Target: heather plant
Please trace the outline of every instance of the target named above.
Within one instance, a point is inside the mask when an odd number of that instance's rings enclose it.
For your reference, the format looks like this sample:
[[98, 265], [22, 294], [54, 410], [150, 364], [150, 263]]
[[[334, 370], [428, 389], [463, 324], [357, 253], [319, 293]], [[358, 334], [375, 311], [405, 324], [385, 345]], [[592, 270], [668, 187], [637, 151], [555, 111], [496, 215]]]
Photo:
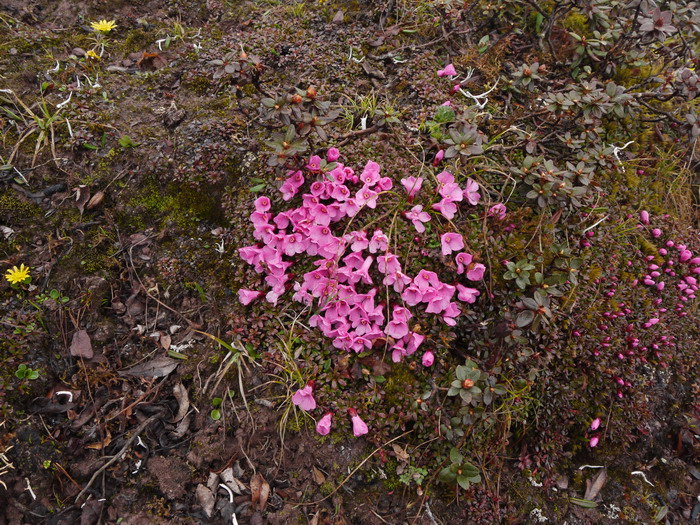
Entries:
[[[323, 335], [304, 365], [306, 384], [297, 384], [291, 403], [317, 418], [316, 431], [323, 436], [342, 431], [378, 441], [395, 431], [408, 429], [432, 444], [426, 460], [443, 481], [467, 488], [479, 472], [465, 458], [506, 446], [511, 430], [518, 436], [531, 431], [529, 420], [542, 435], [535, 447], [522, 446], [522, 468], [548, 468], [562, 449], [594, 448], [610, 442], [628, 445], [644, 427], [644, 417], [653, 407], [646, 394], [678, 353], [677, 370], [683, 371], [696, 329], [692, 324], [700, 264], [695, 238], [672, 230], [663, 212], [662, 184], [671, 183], [661, 161], [645, 156], [644, 148], [656, 148], [656, 136], [690, 146], [697, 137], [695, 51], [698, 42], [683, 39], [696, 24], [697, 9], [670, 3], [659, 6], [644, 1], [631, 4], [596, 0], [577, 3], [556, 2], [528, 10], [519, 2], [474, 7], [475, 16], [484, 18], [484, 31], [502, 29], [507, 16], [533, 16], [539, 45], [526, 60], [507, 61], [498, 75], [480, 76], [462, 64], [440, 65], [433, 84], [443, 98], [410, 133], [423, 150], [408, 174], [377, 158], [364, 158], [330, 146], [328, 129], [338, 114], [310, 88], [270, 94], [261, 101], [263, 118], [271, 130], [268, 166], [277, 173], [279, 191], [256, 197], [250, 218], [255, 244], [238, 249], [241, 257], [259, 276], [256, 286], [245, 286], [237, 292], [243, 305], [261, 301], [306, 315], [308, 332]], [[409, 133], [391, 110], [380, 114], [372, 109], [379, 128], [390, 123], [399, 137]], [[464, 15], [444, 2], [443, 15], [455, 23]], [[492, 52], [489, 34], [483, 34], [478, 54]], [[615, 428], [609, 422], [631, 411], [635, 413]], [[346, 121], [354, 124], [354, 111], [346, 110]]]

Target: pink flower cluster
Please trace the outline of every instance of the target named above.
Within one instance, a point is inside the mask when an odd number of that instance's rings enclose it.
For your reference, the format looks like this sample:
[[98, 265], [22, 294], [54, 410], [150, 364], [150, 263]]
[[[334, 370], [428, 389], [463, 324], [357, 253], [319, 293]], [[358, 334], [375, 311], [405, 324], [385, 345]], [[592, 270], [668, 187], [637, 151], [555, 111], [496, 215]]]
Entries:
[[[687, 305], [697, 297], [700, 277], [700, 256], [696, 256], [686, 245], [672, 240], [661, 241], [662, 229], [652, 228], [653, 218], [646, 209], [639, 213], [639, 230], [646, 230], [659, 243], [658, 256], [649, 255], [625, 261], [626, 271], [630, 271], [634, 268], [640, 268], [642, 274], [631, 282], [632, 287], [646, 288], [653, 311], [640, 316], [634, 306], [618, 299], [620, 279], [614, 275], [596, 281], [597, 285], [606, 279], [608, 283], [603, 293], [612, 307], [601, 314], [602, 320], [597, 326], [598, 333], [589, 336], [599, 341], [592, 353], [596, 357], [607, 351], [614, 351], [615, 358], [621, 362], [639, 362], [647, 365], [650, 359], [658, 360], [663, 365], [665, 358], [672, 356], [677, 339], [676, 335], [668, 332], [674, 316], [679, 318], [687, 317]], [[624, 390], [632, 387], [632, 383], [620, 375], [611, 377], [618, 398], [624, 398]], [[625, 335], [622, 346], [611, 336], [607, 334], [615, 323], [622, 323]], [[590, 430], [596, 430], [601, 420], [595, 419]], [[591, 439], [590, 447], [594, 447], [598, 442], [598, 435]], [[571, 333], [575, 337], [585, 337], [578, 329]]]
[[[250, 219], [254, 227], [254, 237], [262, 244], [240, 248], [239, 255], [259, 273], [263, 273], [270, 289], [264, 296], [274, 305], [289, 288], [293, 289], [293, 300], [309, 305], [317, 304], [317, 313], [310, 318], [310, 325], [319, 329], [339, 349], [358, 353], [368, 350], [378, 341], [392, 340], [392, 357], [395, 362], [417, 351], [425, 337], [412, 331], [409, 323], [414, 314], [408, 308], [422, 306], [425, 313], [439, 316], [447, 325], [454, 326], [461, 311], [456, 300], [474, 304], [480, 291], [458, 283], [450, 284], [441, 281], [435, 272], [422, 269], [413, 277], [405, 273], [398, 256], [390, 251], [390, 240], [380, 228], [370, 232], [362, 229], [336, 234], [347, 229], [347, 222], [365, 208], [375, 208], [382, 194], [392, 189], [393, 181], [380, 173], [380, 165], [370, 160], [358, 176], [351, 168], [337, 162], [323, 169], [320, 157], [313, 156], [305, 167], [313, 177], [307, 193], [301, 193], [301, 206], [275, 214], [271, 213], [271, 203], [268, 197], [258, 197]], [[470, 178], [463, 189], [456, 183], [453, 175], [443, 170], [436, 178], [440, 201], [432, 207], [448, 219], [454, 218], [461, 200], [475, 206], [480, 200], [479, 185]], [[485, 271], [484, 265], [474, 262], [472, 255], [466, 252], [464, 239], [460, 233], [448, 232], [441, 236], [442, 255], [454, 257], [458, 274], [464, 274], [469, 281], [481, 281]], [[298, 194], [307, 181], [302, 171], [290, 172], [280, 189], [283, 200], [289, 200]], [[314, 257], [314, 267], [295, 282], [289, 271], [295, 257], [303, 254]], [[432, 218], [419, 204], [403, 214], [420, 234], [425, 232], [424, 224]], [[411, 202], [424, 185], [422, 178], [408, 177], [400, 180]], [[247, 304], [262, 296], [264, 292], [242, 289], [238, 292], [241, 303]], [[379, 284], [393, 291], [394, 302], [380, 301]], [[432, 364], [432, 353], [422, 361]]]

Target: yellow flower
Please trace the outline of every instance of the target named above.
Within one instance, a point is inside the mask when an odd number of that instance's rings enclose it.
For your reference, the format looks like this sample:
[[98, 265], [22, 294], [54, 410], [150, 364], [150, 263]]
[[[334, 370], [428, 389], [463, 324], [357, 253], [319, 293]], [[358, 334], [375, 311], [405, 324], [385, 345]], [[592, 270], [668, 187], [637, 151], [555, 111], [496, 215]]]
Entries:
[[104, 19], [97, 22], [92, 22], [91, 25], [92, 29], [97, 32], [107, 33], [111, 31], [117, 27], [115, 20], [108, 21]]
[[100, 60], [101, 57], [93, 50], [88, 50], [86, 54], [86, 55], [89, 59]]
[[29, 274], [30, 269], [23, 264], [21, 264], [20, 267], [14, 266], [10, 269], [8, 269], [5, 276], [6, 280], [13, 284], [21, 283], [30, 277]]

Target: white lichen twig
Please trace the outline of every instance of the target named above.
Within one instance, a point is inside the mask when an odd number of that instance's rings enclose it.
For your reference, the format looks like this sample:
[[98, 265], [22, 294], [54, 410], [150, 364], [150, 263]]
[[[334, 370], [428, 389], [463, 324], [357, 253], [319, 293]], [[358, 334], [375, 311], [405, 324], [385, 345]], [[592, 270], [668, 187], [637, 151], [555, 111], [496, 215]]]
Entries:
[[613, 149], [613, 154], [618, 162], [619, 163], [621, 164], [621, 161], [619, 157], [619, 153], [630, 145], [634, 143], [636, 141], [630, 141], [620, 147], [613, 144], [610, 145]]
[[641, 471], [635, 471], [631, 472], [631, 475], [640, 476], [641, 476], [645, 482], [653, 487], [655, 486], [653, 483], [648, 480], [645, 474]]
[[480, 110], [485, 108], [488, 103], [488, 95], [497, 87], [499, 79], [498, 78], [494, 85], [488, 90], [478, 95], [474, 95], [467, 90], [460, 87], [458, 91], [464, 96], [473, 100], [477, 106]]

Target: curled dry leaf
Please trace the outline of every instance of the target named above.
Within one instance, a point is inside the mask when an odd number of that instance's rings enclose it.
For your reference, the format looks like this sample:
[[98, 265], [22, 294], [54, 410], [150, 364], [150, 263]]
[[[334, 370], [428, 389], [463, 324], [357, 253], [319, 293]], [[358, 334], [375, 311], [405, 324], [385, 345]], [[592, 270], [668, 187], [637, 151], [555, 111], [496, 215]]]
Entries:
[[178, 422], [182, 420], [188, 412], [190, 404], [188, 396], [187, 389], [182, 385], [183, 384], [179, 382], [173, 386], [173, 394], [178, 402], [178, 412], [172, 422]]
[[252, 476], [250, 483], [251, 495], [251, 501], [254, 508], [256, 507], [263, 512], [270, 494], [270, 486], [260, 473], [257, 473]]
[[104, 199], [105, 195], [103, 191], [99, 191], [94, 195], [92, 196], [85, 207], [87, 210], [91, 210], [95, 208], [101, 204]]

